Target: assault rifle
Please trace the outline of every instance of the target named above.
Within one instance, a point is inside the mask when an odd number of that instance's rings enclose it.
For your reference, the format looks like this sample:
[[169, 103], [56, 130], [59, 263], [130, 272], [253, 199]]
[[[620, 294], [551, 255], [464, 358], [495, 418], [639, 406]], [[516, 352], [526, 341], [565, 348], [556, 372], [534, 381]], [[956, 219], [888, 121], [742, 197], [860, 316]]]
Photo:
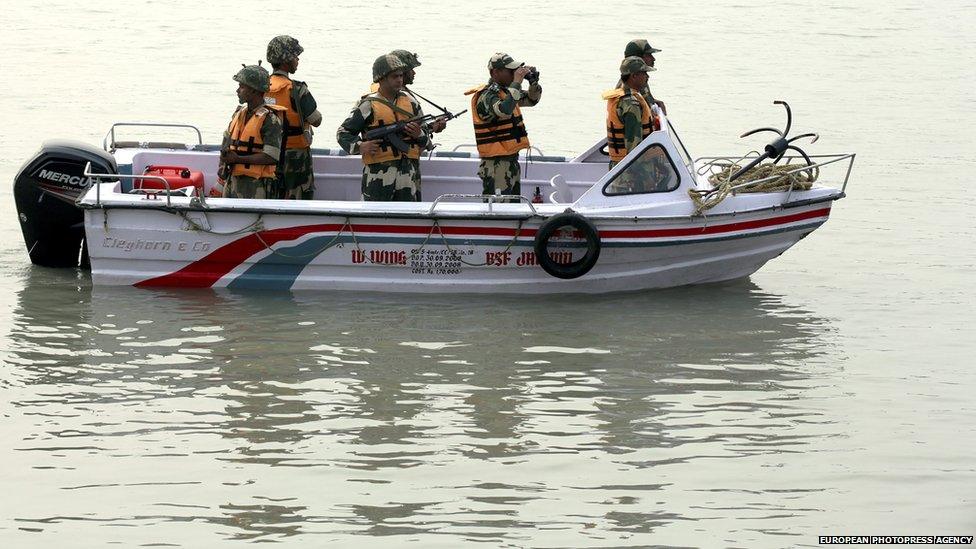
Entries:
[[407, 153], [409, 149], [409, 144], [403, 139], [402, 135], [407, 124], [415, 122], [428, 129], [435, 120], [442, 119], [446, 121], [457, 117], [468, 111], [466, 109], [456, 114], [448, 112], [440, 115], [433, 115], [429, 114], [415, 117], [379, 127], [366, 131], [363, 138], [364, 141], [376, 140], [380, 140], [384, 141], [401, 153]]

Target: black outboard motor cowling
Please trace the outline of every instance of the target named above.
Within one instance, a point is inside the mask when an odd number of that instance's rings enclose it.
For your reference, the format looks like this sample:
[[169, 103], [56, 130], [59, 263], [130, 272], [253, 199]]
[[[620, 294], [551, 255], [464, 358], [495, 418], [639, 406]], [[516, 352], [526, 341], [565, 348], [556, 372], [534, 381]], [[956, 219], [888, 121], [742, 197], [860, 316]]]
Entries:
[[91, 173], [118, 174], [115, 158], [102, 150], [83, 143], [63, 140], [53, 140], [44, 142], [40, 151], [26, 163], [17, 174], [14, 185], [14, 197], [26, 246], [32, 263], [48, 267], [70, 267], [87, 266], [87, 254], [81, 252], [84, 237], [83, 212], [75, 203], [93, 183], [92, 178], [83, 175], [87, 164], [91, 162]]

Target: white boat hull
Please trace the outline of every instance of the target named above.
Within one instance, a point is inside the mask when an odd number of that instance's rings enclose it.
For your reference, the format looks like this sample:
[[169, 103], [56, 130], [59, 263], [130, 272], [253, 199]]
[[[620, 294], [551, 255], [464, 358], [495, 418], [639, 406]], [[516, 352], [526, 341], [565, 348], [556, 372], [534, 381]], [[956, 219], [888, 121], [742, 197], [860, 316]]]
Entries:
[[226, 287], [234, 289], [345, 290], [424, 293], [495, 293], [516, 294], [617, 292], [715, 282], [749, 276], [827, 220], [830, 202], [787, 210], [773, 209], [720, 219], [692, 218], [640, 222], [593, 218], [600, 235], [601, 253], [595, 268], [577, 279], [560, 279], [547, 274], [537, 263], [533, 247], [536, 232], [543, 220], [518, 220], [451, 219], [387, 219], [224, 212], [186, 212], [181, 214], [155, 210], [121, 209], [94, 209], [86, 211], [86, 229], [94, 284], [152, 287]]

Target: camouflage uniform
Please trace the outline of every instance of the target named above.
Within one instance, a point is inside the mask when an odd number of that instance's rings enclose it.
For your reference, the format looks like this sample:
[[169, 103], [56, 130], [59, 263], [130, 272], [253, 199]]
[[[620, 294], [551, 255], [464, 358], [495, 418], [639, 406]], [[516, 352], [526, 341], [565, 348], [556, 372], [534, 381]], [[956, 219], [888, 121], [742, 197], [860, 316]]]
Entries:
[[[642, 106], [637, 98], [630, 94], [630, 88], [625, 85], [618, 86], [623, 89], [626, 94], [617, 102], [616, 113], [619, 119], [624, 125], [624, 147], [628, 153], [636, 148], [643, 140], [642, 123]], [[644, 72], [653, 71], [655, 68], [648, 66], [639, 56], [632, 56], [624, 59], [620, 68], [622, 85], [622, 78], [636, 72]], [[609, 166], [611, 169], [618, 163], [610, 160]]]
[[[419, 160], [402, 156], [393, 160], [371, 164], [364, 164], [362, 182], [362, 193], [364, 201], [421, 201], [421, 181]], [[391, 102], [377, 92], [368, 94], [362, 97], [353, 108], [349, 115], [338, 128], [336, 137], [339, 144], [348, 154], [360, 154], [361, 137], [373, 120], [373, 101], [378, 100], [394, 105], [401, 95], [409, 99], [411, 107], [410, 117], [423, 116], [421, 105], [410, 95], [401, 90]], [[395, 56], [388, 54], [374, 62], [374, 82], [397, 70], [403, 70], [406, 66]], [[423, 129], [417, 141], [421, 148], [426, 148], [430, 141], [428, 134]], [[378, 76], [376, 66], [382, 58], [386, 64]], [[399, 113], [405, 116], [409, 113]]]
[[[223, 197], [230, 198], [274, 198], [280, 191], [277, 177], [256, 178], [243, 175], [231, 175], [225, 183], [223, 190]], [[264, 117], [261, 129], [261, 135], [263, 142], [262, 152], [274, 158], [280, 158], [283, 134], [283, 128], [281, 120], [276, 113], [272, 112]], [[258, 66], [246, 66], [234, 76], [234, 80], [259, 91], [267, 91], [269, 75], [266, 70]], [[229, 128], [224, 132], [221, 150], [228, 150], [231, 140]], [[234, 116], [242, 109], [248, 109], [248, 105], [239, 105], [235, 111]]]
[[[636, 39], [629, 42], [625, 48], [624, 57], [636, 56], [640, 57], [646, 54], [652, 55], [663, 50], [652, 47], [646, 39]], [[649, 105], [661, 104], [654, 97], [649, 88], [649, 85], [645, 85], [642, 89], [638, 91], [645, 99]], [[615, 88], [624, 88], [622, 80], [618, 80]], [[657, 70], [652, 65], [651, 70]]]
[[[277, 178], [256, 178], [240, 175], [232, 175], [224, 185], [223, 196], [229, 198], [275, 198], [280, 192], [280, 185]], [[283, 128], [280, 118], [274, 113], [269, 113], [264, 119], [261, 130], [261, 134], [264, 145], [262, 152], [275, 158], [279, 158], [282, 141], [282, 132]], [[230, 135], [229, 130], [225, 130], [221, 149], [226, 150], [230, 143]], [[247, 109], [247, 105], [241, 105], [235, 111], [235, 115], [242, 109]]]
[[[315, 188], [312, 161], [311, 147], [297, 148], [285, 148], [282, 161], [282, 194], [277, 198], [309, 200], [313, 198]], [[322, 115], [317, 109], [316, 103], [305, 83], [293, 79], [293, 105], [304, 117], [304, 122], [312, 126], [318, 126], [322, 121]], [[269, 62], [276, 65], [296, 59], [304, 50], [295, 38], [285, 35], [274, 37], [268, 44], [266, 57]], [[287, 70], [276, 68], [273, 73], [291, 79]], [[312, 131], [310, 126], [305, 133], [306, 140], [310, 145], [312, 141]]]
[[[508, 97], [501, 99], [499, 93], [503, 86], [490, 79], [488, 85], [479, 95], [476, 105], [477, 114], [487, 123], [512, 117], [516, 105], [523, 107], [533, 107], [541, 100], [542, 88], [538, 82], [530, 83], [527, 92], [522, 90], [521, 85], [514, 82], [505, 89]], [[498, 188], [503, 195], [521, 195], [520, 181], [521, 171], [517, 154], [482, 158], [479, 164], [478, 174], [483, 183], [483, 194], [493, 195]], [[525, 64], [514, 61], [508, 54], [495, 54], [489, 62], [489, 68], [511, 68]]]

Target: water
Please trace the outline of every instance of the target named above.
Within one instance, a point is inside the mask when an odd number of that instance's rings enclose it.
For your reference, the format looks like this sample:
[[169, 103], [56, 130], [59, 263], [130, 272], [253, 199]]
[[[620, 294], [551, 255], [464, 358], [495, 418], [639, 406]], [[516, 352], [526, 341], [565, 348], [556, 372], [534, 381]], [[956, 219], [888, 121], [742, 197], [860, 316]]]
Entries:
[[[0, 395], [0, 542], [5, 547], [218, 546], [258, 540], [290, 546], [556, 547], [723, 546], [765, 547], [815, 545], [819, 535], [976, 534], [976, 409], [972, 397], [974, 224], [968, 212], [974, 124], [974, 2], [890, 2], [635, 6], [646, 22], [588, 2], [460, 4], [432, 2], [396, 12], [398, 3], [306, 4], [302, 17], [259, 3], [21, 2], [4, 9], [5, 82], [0, 232]], [[472, 298], [299, 293], [172, 292], [92, 287], [87, 274], [30, 267], [19, 233], [8, 182], [44, 138], [61, 137], [97, 143], [115, 121], [192, 122], [215, 143], [235, 105], [234, 67], [261, 58], [267, 38], [285, 32], [298, 36], [306, 49], [298, 77], [307, 79], [327, 119], [316, 145], [334, 146], [333, 130], [368, 83], [370, 61], [382, 51], [402, 47], [420, 52], [417, 89], [451, 107], [464, 108], [463, 90], [480, 82], [490, 53], [502, 49], [540, 66], [545, 91], [541, 105], [526, 112], [528, 131], [547, 154], [571, 154], [588, 147], [603, 127], [602, 90], [610, 85], [625, 41], [643, 35], [662, 50], [652, 81], [693, 155], [742, 152], [762, 143], [735, 139], [748, 128], [783, 124], [773, 98], [792, 102], [797, 130], [822, 133], [811, 153], [858, 152], [852, 185], [825, 226], [745, 282], [635, 294], [577, 298]], [[459, 121], [441, 135], [445, 144], [470, 142], [470, 128]]]

